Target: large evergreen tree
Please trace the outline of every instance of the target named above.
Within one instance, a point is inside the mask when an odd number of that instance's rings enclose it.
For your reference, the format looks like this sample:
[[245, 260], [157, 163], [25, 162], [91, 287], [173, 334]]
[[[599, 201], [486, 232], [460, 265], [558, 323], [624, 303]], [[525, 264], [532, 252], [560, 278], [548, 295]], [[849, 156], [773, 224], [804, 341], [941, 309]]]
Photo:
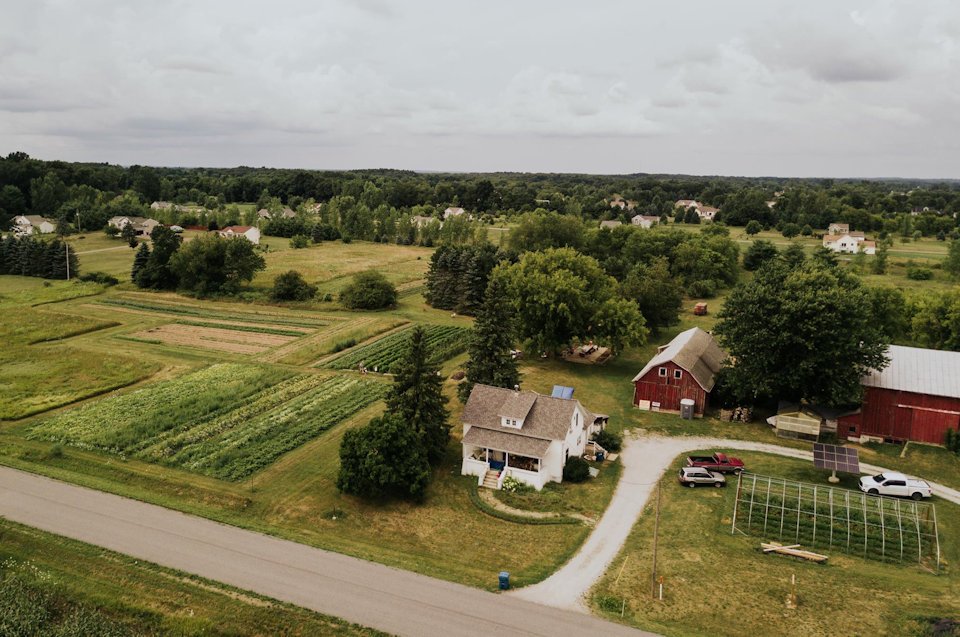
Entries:
[[167, 227], [157, 226], [151, 234], [153, 249], [145, 265], [138, 272], [134, 283], [143, 288], [166, 289], [175, 288], [178, 282], [177, 274], [171, 269], [170, 262], [172, 257], [180, 248], [182, 238]]
[[506, 287], [501, 279], [490, 280], [484, 300], [477, 315], [470, 338], [468, 353], [469, 357], [466, 367], [466, 380], [459, 386], [459, 397], [465, 402], [476, 383], [512, 389], [520, 384], [520, 376], [516, 362], [511, 353], [515, 343], [514, 311]]
[[443, 381], [439, 371], [439, 365], [431, 358], [425, 336], [425, 330], [417, 325], [411, 332], [407, 353], [394, 369], [394, 383], [387, 398], [388, 411], [398, 416], [419, 434], [431, 463], [437, 463], [444, 457], [449, 437], [449, 413], [445, 406], [448, 400], [442, 393]]
[[147, 243], [141, 243], [136, 253], [131, 271], [131, 280], [136, 282], [139, 273], [146, 265], [149, 260], [151, 252]]

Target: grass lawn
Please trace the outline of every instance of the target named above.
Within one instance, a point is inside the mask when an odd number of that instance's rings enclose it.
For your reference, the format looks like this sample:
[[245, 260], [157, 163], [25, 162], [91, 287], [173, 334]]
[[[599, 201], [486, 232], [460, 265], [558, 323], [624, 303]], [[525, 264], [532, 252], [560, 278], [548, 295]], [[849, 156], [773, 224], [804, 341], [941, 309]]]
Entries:
[[[669, 635], [697, 635], [722, 634], [893, 635], [923, 634], [932, 620], [960, 615], [960, 575], [955, 566], [960, 556], [960, 545], [955, 538], [960, 529], [960, 507], [935, 498], [943, 555], [940, 575], [934, 574], [913, 563], [887, 564], [824, 549], [816, 549], [831, 556], [827, 565], [818, 565], [780, 556], [764, 555], [759, 549], [760, 537], [732, 536], [729, 530], [735, 489], [681, 488], [674, 475], [684, 458], [678, 458], [662, 479], [662, 504], [657, 555], [657, 575], [665, 577], [665, 601], [655, 601], [651, 594], [654, 505], [649, 506], [606, 576], [592, 593], [591, 604], [599, 614], [618, 621], [623, 608], [623, 622]], [[806, 462], [751, 452], [737, 452], [756, 473], [825, 484], [824, 475]], [[799, 606], [795, 611], [784, 608], [791, 575], [796, 575]], [[844, 475], [842, 487], [853, 488], [855, 477]]]
[[[339, 635], [346, 636], [377, 635], [381, 633], [312, 612], [81, 543], [0, 519], [0, 608], [9, 612], [0, 622], [14, 634], [57, 634], [57, 628], [75, 624], [79, 616], [84, 618], [82, 631], [63, 634], [215, 635]], [[101, 632], [94, 630], [105, 626], [114, 630]]]

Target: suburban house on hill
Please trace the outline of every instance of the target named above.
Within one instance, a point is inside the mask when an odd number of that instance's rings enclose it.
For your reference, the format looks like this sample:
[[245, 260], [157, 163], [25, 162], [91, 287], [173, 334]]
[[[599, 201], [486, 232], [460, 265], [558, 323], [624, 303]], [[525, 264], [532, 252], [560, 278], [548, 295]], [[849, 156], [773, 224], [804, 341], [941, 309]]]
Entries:
[[685, 199], [681, 199], [676, 201], [674, 207], [681, 210], [685, 211], [691, 207], [695, 209], [700, 210], [701, 204], [695, 200]]
[[860, 380], [864, 390], [861, 408], [855, 412], [842, 416], [839, 421], [838, 436], [862, 441], [914, 441], [943, 445], [947, 429], [960, 429], [960, 352], [946, 351], [891, 345], [886, 352], [890, 362], [882, 371], [872, 371]]
[[829, 225], [827, 234], [832, 235], [841, 235], [848, 234], [850, 231], [849, 224], [845, 223], [836, 223], [836, 222]]
[[867, 240], [863, 232], [849, 232], [838, 235], [828, 234], [823, 236], [822, 245], [834, 252], [855, 254], [861, 252], [868, 254], [875, 254], [876, 250], [876, 243], [871, 240]]
[[21, 215], [15, 217], [13, 221], [13, 231], [16, 236], [21, 236], [36, 234], [47, 234], [56, 231], [56, 221], [39, 215]]
[[259, 244], [261, 235], [258, 228], [250, 226], [228, 226], [223, 228], [219, 232], [219, 236], [226, 238], [244, 237], [252, 243], [256, 245]]
[[701, 204], [697, 210], [697, 214], [702, 220], [713, 221], [716, 215], [719, 211], [719, 209], [714, 207]]
[[614, 195], [609, 202], [610, 207], [612, 208], [616, 207], [622, 210], [632, 211], [636, 205], [636, 201], [630, 201], [623, 199], [623, 197], [619, 195]]
[[133, 228], [137, 235], [151, 236], [152, 232], [160, 223], [153, 219], [135, 216], [114, 216], [108, 220], [108, 225], [117, 228], [121, 230], [130, 224]]
[[429, 216], [419, 215], [415, 215], [410, 218], [411, 224], [415, 227], [419, 229], [425, 227], [435, 221], [436, 221], [442, 225], [442, 222], [434, 218]]
[[649, 229], [654, 225], [658, 225], [660, 221], [660, 218], [656, 216], [644, 215], [636, 215], [631, 218], [631, 224], [642, 228]]
[[602, 229], [606, 228], [611, 230], [615, 228], [623, 225], [621, 221], [617, 220], [604, 220], [600, 222], [600, 228]]
[[561, 482], [565, 463], [568, 457], [583, 455], [590, 437], [606, 427], [608, 419], [606, 415], [592, 413], [568, 392], [569, 397], [551, 396], [478, 384], [474, 386], [463, 412], [462, 464], [461, 475], [477, 475], [479, 484], [499, 488], [508, 476], [540, 489], [548, 482]]
[[693, 415], [702, 416], [707, 406], [709, 395], [715, 384], [716, 378], [726, 354], [708, 332], [696, 327], [680, 333], [668, 344], [660, 347], [657, 353], [633, 379], [635, 387], [634, 405], [641, 409], [677, 413], [681, 412], [681, 399], [693, 400]]
[[444, 210], [443, 219], [447, 219], [465, 214], [465, 210], [461, 207], [449, 207]]

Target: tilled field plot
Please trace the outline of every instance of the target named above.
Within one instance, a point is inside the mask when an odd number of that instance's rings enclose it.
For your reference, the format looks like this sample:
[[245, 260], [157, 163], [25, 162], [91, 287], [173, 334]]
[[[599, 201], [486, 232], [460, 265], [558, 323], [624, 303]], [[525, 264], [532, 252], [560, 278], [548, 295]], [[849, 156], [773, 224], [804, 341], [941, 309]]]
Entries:
[[152, 328], [131, 334], [131, 337], [148, 341], [157, 341], [167, 344], [195, 347], [239, 354], [257, 354], [292, 341], [297, 337], [292, 336], [189, 325], [172, 323]]

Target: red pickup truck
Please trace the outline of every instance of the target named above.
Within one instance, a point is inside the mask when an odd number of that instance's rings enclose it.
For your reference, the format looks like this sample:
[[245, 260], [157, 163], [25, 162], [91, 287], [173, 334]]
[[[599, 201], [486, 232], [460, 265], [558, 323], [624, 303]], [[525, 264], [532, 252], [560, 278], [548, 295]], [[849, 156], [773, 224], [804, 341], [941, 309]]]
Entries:
[[687, 458], [687, 466], [703, 468], [710, 471], [739, 473], [744, 470], [744, 464], [739, 458], [729, 457], [722, 453], [716, 453], [711, 456], [691, 456]]

